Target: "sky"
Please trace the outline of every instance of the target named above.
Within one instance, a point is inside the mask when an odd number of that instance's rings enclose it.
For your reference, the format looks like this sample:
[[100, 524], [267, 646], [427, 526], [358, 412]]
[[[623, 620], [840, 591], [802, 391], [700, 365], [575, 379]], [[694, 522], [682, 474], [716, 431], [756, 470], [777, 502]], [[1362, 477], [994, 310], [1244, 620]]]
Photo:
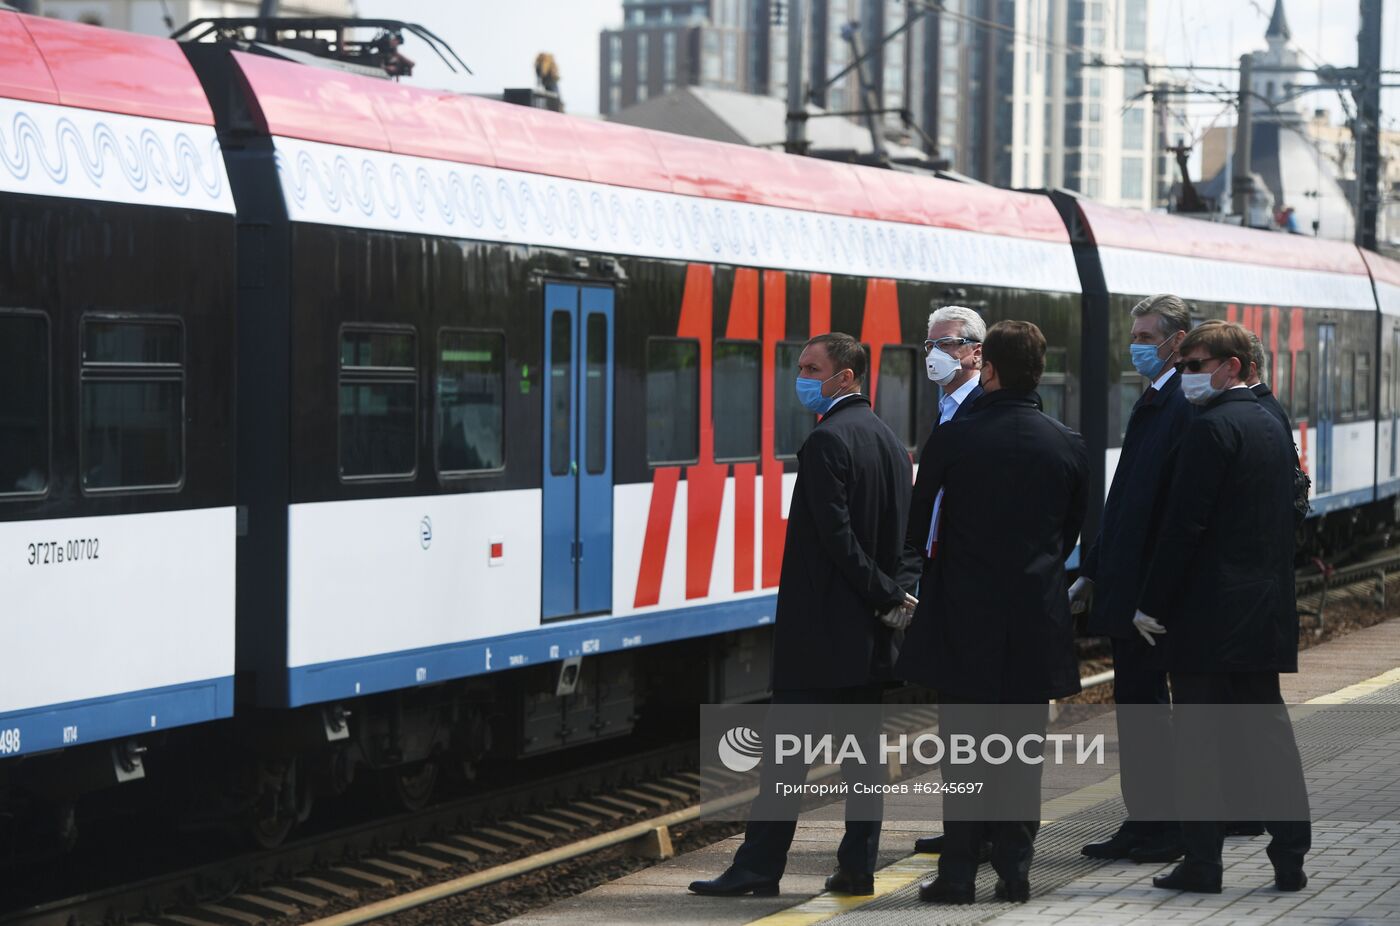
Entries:
[[[534, 85], [533, 59], [540, 50], [553, 53], [561, 70], [561, 92], [570, 113], [597, 114], [599, 31], [622, 23], [622, 0], [352, 0], [360, 15], [400, 19], [423, 24], [446, 40], [475, 72], [473, 76], [451, 74], [422, 43], [411, 39], [404, 51], [420, 65], [412, 82], [473, 92], [499, 92], [502, 88]], [[1169, 64], [1236, 65], [1240, 54], [1265, 47], [1263, 37], [1275, 0], [1152, 0], [1150, 41], [1160, 60]], [[1359, 0], [1285, 0], [1285, 10], [1297, 46], [1319, 63], [1340, 66], [1355, 64]], [[1400, 2], [1388, 3], [1382, 42], [1384, 63], [1389, 68], [1400, 68]], [[1220, 103], [1187, 106], [1192, 126], [1198, 130], [1223, 110]], [[1385, 92], [1382, 106], [1385, 123], [1400, 128], [1400, 90]], [[1339, 112], [1336, 92], [1317, 91], [1306, 98], [1309, 104]], [[1202, 73], [1196, 77], [1238, 86], [1234, 75]], [[1225, 113], [1220, 124], [1233, 123], [1233, 113]]]

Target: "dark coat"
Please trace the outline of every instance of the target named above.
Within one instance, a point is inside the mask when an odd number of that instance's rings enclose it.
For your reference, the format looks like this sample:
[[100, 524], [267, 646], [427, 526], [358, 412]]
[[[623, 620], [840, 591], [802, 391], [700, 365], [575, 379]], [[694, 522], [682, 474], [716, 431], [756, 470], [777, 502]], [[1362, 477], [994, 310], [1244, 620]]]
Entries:
[[1137, 633], [1132, 624], [1147, 563], [1152, 553], [1161, 508], [1170, 487], [1175, 450], [1194, 417], [1195, 409], [1180, 390], [1180, 375], [1173, 374], [1158, 391], [1146, 391], [1133, 408], [1103, 513], [1100, 533], [1087, 550], [1079, 571], [1094, 581], [1093, 606], [1087, 625], [1090, 634], [1132, 639]]
[[1298, 632], [1294, 582], [1293, 473], [1284, 431], [1249, 389], [1234, 388], [1213, 399], [1195, 419], [1182, 442], [1159, 541], [1147, 574], [1139, 608], [1166, 626], [1165, 643], [1168, 670], [1191, 673], [1296, 671]]
[[890, 672], [891, 632], [877, 616], [901, 603], [905, 595], [894, 579], [900, 559], [912, 485], [912, 467], [908, 452], [894, 432], [874, 414], [866, 396], [844, 399], [814, 427], [798, 452], [799, 467], [791, 501], [776, 609], [772, 680], [773, 689], [841, 688], [863, 685]]
[[[928, 510], [917, 516], [911, 508], [910, 527], [899, 572], [896, 578], [901, 587], [918, 597], [918, 590], [925, 560], [924, 547], [931, 522], [932, 505], [938, 490], [938, 486], [930, 486], [929, 481], [933, 476], [921, 464], [915, 477], [913, 498], [922, 498], [926, 500]], [[948, 423], [964, 419], [985, 391], [979, 381], [956, 408]], [[937, 418], [920, 454], [921, 463], [928, 453], [933, 437], [941, 425]], [[913, 525], [916, 519], [923, 524], [924, 536], [914, 541], [915, 532]]]
[[1036, 703], [1079, 691], [1079, 678], [1064, 566], [1076, 545], [1087, 507], [1088, 457], [1082, 437], [1041, 412], [1037, 395], [1001, 390], [983, 395], [967, 417], [935, 429], [920, 464], [919, 488], [912, 502], [907, 544], [921, 550], [927, 538], [934, 495], [944, 489], [937, 556], [924, 562], [918, 608], [905, 637], [896, 668], [899, 677], [935, 688], [941, 695], [987, 703]]
[[1293, 428], [1292, 423], [1271, 389], [1266, 383], [1260, 382], [1250, 388], [1262, 406], [1280, 422], [1290, 442]]

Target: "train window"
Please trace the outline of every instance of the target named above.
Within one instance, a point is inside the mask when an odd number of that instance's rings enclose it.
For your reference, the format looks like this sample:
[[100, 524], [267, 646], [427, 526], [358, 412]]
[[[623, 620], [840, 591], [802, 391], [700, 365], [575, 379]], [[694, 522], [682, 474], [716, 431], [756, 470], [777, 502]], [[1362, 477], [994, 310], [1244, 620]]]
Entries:
[[907, 448], [914, 448], [916, 439], [915, 408], [915, 371], [917, 367], [914, 348], [899, 346], [885, 346], [881, 352], [878, 386], [876, 397], [876, 412], [891, 428]]
[[586, 431], [585, 464], [588, 474], [600, 474], [605, 471], [607, 458], [607, 386], [608, 343], [607, 334], [608, 323], [605, 315], [596, 312], [588, 315], [586, 336], [587, 350], [586, 366], [585, 425]]
[[80, 466], [82, 489], [88, 492], [177, 487], [183, 480], [184, 405], [183, 332], [177, 321], [98, 318], [83, 320], [81, 337]]
[[760, 453], [760, 388], [761, 346], [758, 341], [719, 340], [715, 344], [713, 391], [713, 417], [715, 421], [715, 455], [717, 460], [756, 460]]
[[415, 336], [411, 330], [393, 329], [345, 328], [341, 332], [339, 387], [339, 469], [342, 479], [410, 478], [416, 471], [417, 378]]
[[647, 345], [646, 411], [647, 459], [652, 464], [695, 462], [698, 458], [699, 410], [699, 370], [700, 348], [698, 339], [650, 338]]
[[571, 313], [557, 310], [551, 317], [551, 355], [549, 359], [549, 368], [551, 404], [549, 409], [550, 447], [550, 475], [561, 476], [570, 474], [572, 458], [572, 385], [574, 381], [572, 361], [572, 337], [573, 323]]
[[1354, 392], [1356, 399], [1356, 412], [1360, 415], [1371, 415], [1371, 373], [1370, 368], [1371, 358], [1369, 352], [1361, 352], [1356, 355], [1354, 375]]
[[436, 375], [437, 461], [438, 471], [445, 475], [497, 470], [504, 466], [504, 408], [505, 338], [499, 333], [448, 329], [440, 332]]
[[805, 341], [786, 341], [776, 344], [774, 394], [775, 398], [774, 415], [775, 451], [778, 457], [791, 457], [795, 455], [807, 436], [815, 426], [815, 416], [798, 402], [794, 382], [797, 375], [799, 358], [805, 345]]
[[1041, 398], [1044, 413], [1062, 422], [1065, 421], [1067, 398], [1067, 350], [1063, 348], [1049, 348], [1046, 353], [1044, 371], [1037, 391]]
[[1295, 420], [1304, 420], [1312, 414], [1312, 357], [1309, 351], [1297, 352], [1293, 365], [1290, 395], [1292, 410]]
[[41, 494], [48, 485], [50, 460], [50, 355], [47, 318], [39, 314], [0, 314], [0, 496]]
[[1356, 412], [1356, 406], [1354, 384], [1354, 378], [1356, 366], [1356, 356], [1354, 352], [1348, 351], [1342, 353], [1342, 365], [1338, 384], [1340, 393], [1339, 412], [1340, 416], [1350, 416]]

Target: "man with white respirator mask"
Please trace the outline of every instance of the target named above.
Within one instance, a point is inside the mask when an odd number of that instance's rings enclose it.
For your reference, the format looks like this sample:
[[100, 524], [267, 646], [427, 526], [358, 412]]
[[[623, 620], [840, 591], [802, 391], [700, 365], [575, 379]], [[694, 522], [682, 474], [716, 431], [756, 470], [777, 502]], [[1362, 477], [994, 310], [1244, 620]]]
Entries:
[[[986, 323], [976, 311], [962, 306], [946, 306], [937, 309], [929, 316], [927, 336], [924, 346], [927, 376], [941, 389], [938, 418], [934, 421], [934, 429], [969, 412], [976, 399], [983, 394], [979, 376], [982, 364], [982, 345], [987, 329]], [[930, 525], [926, 549], [906, 549], [898, 584], [907, 589], [913, 588], [919, 581], [928, 546], [937, 544], [937, 517], [943, 495], [940, 490], [935, 499], [932, 512], [923, 512], [920, 523]], [[914, 847], [917, 852], [937, 853], [942, 850], [944, 836], [919, 837]], [[906, 626], [912, 617], [912, 611], [900, 612]], [[989, 844], [982, 849], [984, 857], [990, 848]], [[919, 492], [919, 484], [916, 478], [915, 493]]]

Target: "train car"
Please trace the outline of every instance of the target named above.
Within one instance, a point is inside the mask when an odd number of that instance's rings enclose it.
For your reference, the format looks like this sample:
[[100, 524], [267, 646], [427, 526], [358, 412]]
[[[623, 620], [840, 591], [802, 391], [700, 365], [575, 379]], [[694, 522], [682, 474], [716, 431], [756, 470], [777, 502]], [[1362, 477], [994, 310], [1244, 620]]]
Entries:
[[1131, 409], [1146, 384], [1128, 363], [1130, 308], [1144, 296], [1157, 292], [1174, 292], [1189, 302], [1195, 319], [1220, 318], [1241, 323], [1261, 337], [1268, 361], [1263, 376], [1293, 418], [1295, 442], [1312, 481], [1312, 509], [1299, 555], [1331, 555], [1347, 546], [1361, 518], [1389, 516], [1371, 505], [1376, 499], [1376, 389], [1378, 314], [1371, 280], [1361, 252], [1351, 244], [1247, 229], [1175, 216], [1111, 208], [1084, 200], [1060, 200], [1079, 252], [1086, 306], [1087, 351], [1105, 364], [1093, 374], [1101, 386], [1088, 390], [1102, 399], [1091, 419], [1102, 422], [1105, 486], [1111, 480]]
[[1389, 502], [1400, 504], [1400, 429], [1400, 262], [1363, 250], [1363, 255], [1373, 280], [1379, 313], [1377, 351], [1380, 362], [1377, 366], [1376, 493], [1377, 503]]
[[247, 705], [321, 718], [287, 752], [327, 743], [346, 752], [338, 776], [361, 765], [398, 775], [404, 795], [421, 794], [435, 756], [470, 757], [487, 746], [521, 756], [629, 732], [651, 703], [759, 698], [767, 691], [767, 642], [798, 446], [814, 422], [794, 398], [797, 353], [812, 333], [847, 330], [869, 344], [873, 403], [913, 453], [937, 409], [920, 350], [930, 310], [951, 302], [1040, 323], [1053, 346], [1042, 394], [1051, 413], [1078, 424], [1079, 285], [1068, 237], [1049, 199], [645, 131], [296, 64], [217, 43], [188, 43], [186, 50], [212, 99], [240, 218], [239, 489], [249, 517], [239, 548], [239, 670]]
[[58, 832], [71, 830], [74, 795], [140, 777], [144, 766], [134, 738], [158, 748], [165, 730], [229, 716], [233, 711], [235, 545], [233, 395], [234, 207], [207, 100], [177, 43], [0, 11], [0, 540], [0, 611], [5, 625], [0, 670], [0, 831], [38, 802], [58, 811]]

